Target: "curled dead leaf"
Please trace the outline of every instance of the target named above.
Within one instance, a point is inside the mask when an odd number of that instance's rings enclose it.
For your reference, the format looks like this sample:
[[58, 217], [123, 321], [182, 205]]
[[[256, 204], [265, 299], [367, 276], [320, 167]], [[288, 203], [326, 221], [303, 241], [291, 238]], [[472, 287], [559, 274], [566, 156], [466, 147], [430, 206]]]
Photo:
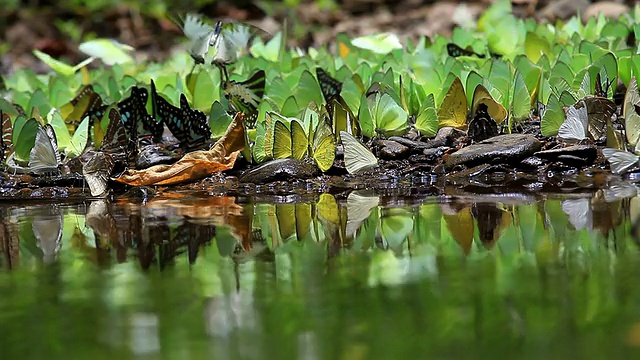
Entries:
[[195, 151], [187, 154], [176, 163], [169, 165], [158, 165], [142, 170], [127, 170], [119, 177], [112, 180], [132, 186], [157, 185], [170, 185], [200, 180], [214, 173], [230, 169], [234, 166], [236, 160], [245, 145], [245, 140], [242, 114], [238, 113], [227, 129], [226, 133], [214, 144], [210, 150], [202, 151]]

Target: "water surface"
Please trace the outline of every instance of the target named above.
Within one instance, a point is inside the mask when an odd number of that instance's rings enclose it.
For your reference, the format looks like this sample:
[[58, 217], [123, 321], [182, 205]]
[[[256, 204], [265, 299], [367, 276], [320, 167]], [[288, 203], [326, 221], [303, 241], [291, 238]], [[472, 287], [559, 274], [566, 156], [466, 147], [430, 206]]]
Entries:
[[636, 221], [640, 213], [638, 191], [634, 185], [621, 185], [609, 190], [557, 195], [451, 196], [429, 197], [420, 200], [358, 192], [304, 196], [245, 198], [177, 195], [156, 197], [147, 202], [99, 200], [65, 204], [0, 203], [0, 329], [0, 358], [191, 359], [199, 358], [234, 359], [291, 358], [306, 359], [473, 358], [636, 358], [640, 352], [640, 267]]

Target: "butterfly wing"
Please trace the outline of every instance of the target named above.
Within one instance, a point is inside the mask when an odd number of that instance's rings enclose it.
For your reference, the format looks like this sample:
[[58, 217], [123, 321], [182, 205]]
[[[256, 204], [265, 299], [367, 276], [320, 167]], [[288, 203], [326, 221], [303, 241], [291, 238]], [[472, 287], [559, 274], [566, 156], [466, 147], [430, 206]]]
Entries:
[[86, 181], [90, 189], [92, 196], [101, 196], [105, 194], [108, 189], [108, 180], [114, 168], [114, 161], [112, 156], [101, 151], [93, 153], [92, 157], [83, 165], [82, 171]]
[[185, 35], [189, 40], [189, 44], [186, 46], [189, 53], [196, 62], [196, 63], [204, 64], [204, 57], [207, 53], [210, 47], [210, 43], [214, 35], [214, 28], [211, 26], [203, 22], [201, 16], [196, 14], [187, 14], [182, 25], [182, 29]]
[[481, 84], [476, 86], [474, 91], [473, 100], [472, 114], [476, 114], [479, 104], [486, 104], [488, 113], [495, 122], [499, 124], [507, 118], [507, 112], [503, 105], [497, 102], [486, 88], [486, 87]]
[[321, 90], [326, 102], [328, 103], [334, 98], [341, 94], [342, 87], [342, 83], [332, 77], [320, 67], [316, 67], [316, 74]]
[[121, 117], [117, 109], [112, 108], [108, 114], [109, 122], [106, 133], [100, 148], [100, 151], [111, 154], [126, 154], [129, 147], [129, 139]]
[[301, 160], [307, 155], [309, 144], [308, 138], [302, 125], [298, 120], [292, 120], [291, 125], [291, 136], [292, 156], [296, 159]]
[[599, 140], [606, 132], [606, 125], [608, 120], [610, 120], [612, 115], [616, 112], [617, 108], [614, 102], [608, 98], [589, 95], [582, 98], [586, 106], [588, 114], [588, 133], [592, 140]]
[[94, 90], [93, 85], [89, 84], [82, 87], [76, 96], [71, 101], [60, 108], [60, 114], [65, 123], [70, 133], [74, 133], [76, 128], [84, 117], [102, 107], [102, 99]]
[[374, 154], [348, 132], [343, 131], [340, 133], [344, 150], [344, 159], [347, 170], [350, 174], [356, 174], [360, 172], [370, 170], [376, 167], [378, 163], [378, 161]]
[[230, 81], [225, 84], [225, 96], [229, 101], [236, 112], [244, 113], [246, 122], [249, 127], [253, 127], [258, 114], [258, 107], [264, 94], [265, 86], [265, 72], [260, 70], [247, 80], [242, 82]]
[[183, 121], [181, 131], [184, 138], [181, 140], [181, 144], [188, 152], [202, 147], [211, 136], [211, 129], [204, 113], [196, 109], [191, 109], [187, 100], [184, 94], [181, 94], [180, 101], [181, 108], [180, 108]]
[[292, 137], [290, 132], [286, 125], [282, 121], [278, 119], [275, 124], [274, 129], [273, 154], [274, 159], [279, 159], [292, 157], [293, 153]]
[[578, 140], [578, 141], [586, 139], [587, 135], [588, 121], [588, 113], [587, 108], [584, 102], [580, 101], [574, 105], [568, 107], [565, 119], [558, 131], [558, 137], [568, 140]]
[[640, 158], [639, 156], [627, 151], [614, 149], [610, 148], [605, 148], [601, 150], [607, 159], [610, 164], [611, 171], [616, 174], [622, 174], [637, 165]]
[[0, 111], [1, 132], [0, 151], [0, 168], [2, 166], [10, 154], [13, 150], [13, 128], [11, 120], [8, 114]]
[[638, 143], [640, 143], [640, 114], [636, 105], [640, 105], [640, 95], [636, 78], [634, 76], [630, 81], [625, 95], [623, 107], [623, 116], [625, 121], [626, 137], [630, 146], [635, 148]]
[[327, 122], [325, 118], [320, 118], [316, 127], [313, 138], [313, 158], [320, 170], [324, 172], [332, 167], [335, 159], [336, 144], [336, 140], [331, 128], [331, 125]]
[[468, 111], [467, 100], [461, 80], [457, 76], [446, 94], [437, 112], [438, 116], [439, 127], [444, 127], [448, 126], [460, 129], [465, 127], [467, 120]]
[[40, 127], [36, 135], [34, 147], [31, 149], [28, 165], [30, 169], [36, 172], [56, 172], [61, 162], [61, 159], [54, 131], [50, 124], [45, 124], [44, 126]]
[[464, 56], [476, 56], [480, 58], [484, 58], [486, 56], [483, 54], [478, 54], [473, 51], [461, 48], [461, 47], [453, 43], [448, 43], [446, 47], [448, 52], [449, 56], [455, 57]]

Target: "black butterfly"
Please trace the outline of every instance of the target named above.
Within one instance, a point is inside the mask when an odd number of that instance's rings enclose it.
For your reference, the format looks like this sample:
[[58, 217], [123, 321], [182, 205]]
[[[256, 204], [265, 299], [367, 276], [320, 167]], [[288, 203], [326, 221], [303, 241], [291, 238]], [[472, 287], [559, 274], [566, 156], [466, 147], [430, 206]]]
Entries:
[[470, 121], [467, 132], [469, 137], [471, 138], [473, 142], [478, 142], [498, 135], [498, 128], [496, 123], [494, 119], [492, 119], [488, 112], [488, 108], [486, 104], [480, 103], [477, 108], [474, 118]]
[[1, 169], [7, 158], [13, 150], [13, 144], [12, 140], [13, 130], [12, 123], [9, 114], [5, 113], [0, 109], [1, 134], [0, 149], [0, 167]]
[[608, 92], [610, 88], [614, 81], [614, 79], [610, 80], [607, 77], [604, 82], [602, 81], [600, 73], [599, 72], [596, 76], [595, 87], [594, 95], [597, 96], [607, 98], [608, 96]]
[[[147, 113], [146, 109], [146, 105], [148, 97], [148, 93], [146, 88], [134, 86], [131, 91], [131, 95], [117, 104], [123, 122], [132, 139], [137, 139], [138, 136], [144, 136], [151, 135], [156, 142], [160, 142], [163, 132], [163, 127], [162, 123], [157, 123], [152, 116]], [[109, 105], [104, 105], [89, 114], [101, 120]]]
[[167, 125], [176, 138], [180, 141], [182, 147], [184, 147], [188, 152], [202, 147], [211, 137], [211, 129], [209, 125], [205, 114], [201, 111], [191, 108], [184, 94], [181, 94], [180, 101], [180, 108], [182, 116], [182, 121], [178, 121], [177, 126], [174, 124], [167, 123]]
[[231, 81], [227, 81], [224, 86], [224, 90], [225, 96], [230, 102], [234, 112], [244, 113], [245, 122], [249, 128], [254, 127], [257, 119], [258, 111], [258, 107], [264, 94], [265, 84], [265, 72], [262, 70], [258, 70], [252, 77], [245, 81], [241, 82]]
[[342, 87], [342, 83], [332, 77], [320, 67], [316, 67], [316, 74], [324, 97], [326, 102], [328, 103], [334, 98], [338, 96], [341, 92]]
[[122, 118], [118, 111], [112, 108], [109, 114], [109, 122], [105, 136], [100, 147], [100, 151], [115, 155], [126, 155], [131, 147], [131, 143], [133, 140], [129, 138], [123, 122], [122, 123]]
[[202, 147], [211, 136], [211, 130], [204, 113], [200, 111], [191, 108], [184, 94], [181, 94], [180, 103], [180, 108], [174, 106], [157, 93], [153, 80], [151, 84], [152, 110], [153, 116], [158, 123], [167, 125], [172, 134], [180, 141], [180, 145], [187, 151], [191, 151]]
[[450, 56], [454, 57], [465, 56], [475, 56], [481, 58], [485, 58], [485, 54], [479, 54], [473, 51], [461, 48], [461, 47], [453, 43], [448, 43], [447, 46], [447, 51], [449, 55]]

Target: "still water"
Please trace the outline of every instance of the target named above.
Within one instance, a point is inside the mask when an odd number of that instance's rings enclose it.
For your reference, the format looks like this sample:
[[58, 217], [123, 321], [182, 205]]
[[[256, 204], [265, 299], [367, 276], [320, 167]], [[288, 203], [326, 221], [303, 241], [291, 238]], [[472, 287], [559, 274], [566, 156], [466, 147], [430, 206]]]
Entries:
[[636, 219], [640, 217], [640, 200], [636, 186], [622, 184], [611, 189], [574, 194], [511, 194], [498, 197], [459, 195], [414, 199], [360, 192], [306, 196], [247, 198], [177, 195], [162, 195], [147, 201], [116, 200], [61, 204], [0, 203], [0, 359], [372, 359], [429, 358], [444, 359], [513, 357], [521, 359], [636, 358], [640, 355], [640, 257]]

